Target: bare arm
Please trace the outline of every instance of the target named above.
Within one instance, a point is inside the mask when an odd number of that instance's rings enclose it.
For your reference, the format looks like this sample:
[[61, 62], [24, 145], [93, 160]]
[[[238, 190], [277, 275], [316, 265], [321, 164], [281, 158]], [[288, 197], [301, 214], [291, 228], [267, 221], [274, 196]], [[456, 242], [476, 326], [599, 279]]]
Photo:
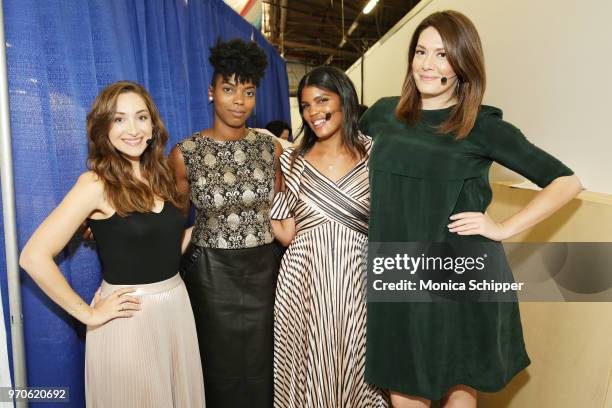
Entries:
[[171, 151], [168, 160], [170, 166], [174, 174], [176, 186], [181, 198], [181, 209], [186, 215], [190, 209], [189, 193], [190, 188], [183, 156], [178, 145], [175, 145]]
[[[183, 156], [178, 145], [175, 145], [171, 151], [169, 158], [169, 165], [173, 171], [176, 185], [181, 198], [181, 202], [182, 206], [181, 210], [186, 214], [188, 213], [190, 208], [189, 193], [190, 187]], [[185, 230], [182, 238], [181, 247], [181, 253], [184, 254], [190, 242], [193, 230], [193, 226]]]
[[99, 290], [96, 295], [94, 308], [90, 307], [70, 286], [59, 269], [53, 258], [62, 250], [80, 226], [90, 214], [100, 209], [103, 201], [103, 188], [102, 183], [96, 180], [96, 176], [90, 171], [80, 176], [75, 185], [56, 209], [55, 208], [34, 233], [23, 249], [19, 261], [20, 265], [49, 297], [70, 314], [85, 324], [101, 324], [116, 317], [127, 317], [132, 316], [130, 310], [138, 310], [139, 299], [129, 296], [120, 296], [134, 290], [127, 288], [115, 293], [104, 300], [100, 299]]
[[282, 169], [281, 171], [280, 157], [283, 151], [282, 147], [278, 141], [274, 139], [275, 149], [275, 192], [284, 191]]
[[582, 187], [577, 176], [572, 175], [557, 178], [536, 195], [524, 208], [503, 222], [497, 223], [484, 214], [475, 212], [468, 212], [456, 214], [450, 217], [453, 222], [448, 225], [450, 232], [454, 232], [460, 235], [482, 235], [488, 238], [499, 241], [507, 239], [530, 228], [548, 217], [571, 200], [581, 191]]
[[186, 229], [183, 234], [181, 245], [181, 253], [184, 254], [190, 242], [192, 234], [193, 228], [193, 226]]
[[[293, 217], [282, 220], [271, 220], [272, 228], [276, 239], [285, 247], [289, 246], [295, 235], [295, 221]], [[284, 177], [281, 170], [280, 161], [280, 156], [282, 153], [282, 148], [279, 142], [275, 141], [275, 191], [278, 193], [284, 194], [285, 188], [284, 181]]]

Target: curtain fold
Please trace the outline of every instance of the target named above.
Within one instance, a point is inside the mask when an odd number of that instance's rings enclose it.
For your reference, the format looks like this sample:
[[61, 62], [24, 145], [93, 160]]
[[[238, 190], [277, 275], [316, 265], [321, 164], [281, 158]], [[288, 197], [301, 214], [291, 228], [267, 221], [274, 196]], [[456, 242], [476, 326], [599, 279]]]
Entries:
[[[171, 135], [168, 151], [175, 143], [194, 132], [212, 126], [212, 106], [208, 104], [207, 89], [211, 81], [212, 69], [208, 61], [208, 49], [218, 41], [239, 37], [248, 40], [254, 38], [268, 55], [269, 65], [257, 95], [256, 116], [250, 120], [249, 126], [264, 127], [268, 121], [278, 119], [290, 121], [288, 85], [285, 62], [259, 32], [220, 0], [96, 0], [70, 1], [4, 0], [4, 6], [17, 215], [18, 241], [20, 249], [39, 224], [61, 200], [85, 168], [87, 146], [85, 134], [85, 116], [99, 90], [114, 81], [125, 79], [137, 81], [150, 90]], [[52, 303], [37, 287], [26, 274], [22, 272], [22, 292], [26, 345], [28, 379], [31, 386], [70, 386], [70, 406], [84, 407], [83, 371], [84, 367], [84, 327]], [[101, 279], [99, 264], [94, 249], [83, 246], [77, 237], [57, 258], [63, 274], [85, 300], [91, 299]], [[6, 329], [9, 336], [5, 253], [0, 253], [0, 282]]]

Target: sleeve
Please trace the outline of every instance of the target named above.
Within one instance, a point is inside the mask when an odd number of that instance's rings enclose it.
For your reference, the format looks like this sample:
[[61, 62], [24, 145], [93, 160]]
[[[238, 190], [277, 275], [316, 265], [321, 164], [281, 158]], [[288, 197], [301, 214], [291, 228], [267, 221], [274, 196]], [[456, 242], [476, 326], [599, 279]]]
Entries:
[[361, 117], [359, 123], [359, 128], [363, 134], [367, 135], [375, 139], [378, 133], [375, 128], [377, 123], [384, 119], [385, 115], [389, 114], [390, 109], [394, 115], [394, 109], [397, 102], [398, 98], [390, 97], [392, 98], [382, 98], [372, 105]]
[[290, 156], [293, 149], [291, 148], [284, 151], [280, 158], [285, 187], [285, 191], [277, 192], [274, 197], [271, 212], [271, 220], [282, 220], [294, 217], [293, 210], [297, 202], [297, 198], [294, 190], [299, 187], [299, 183], [295, 182], [296, 175], [292, 172], [289, 165], [291, 160]]
[[541, 187], [545, 187], [558, 177], [573, 175], [573, 171], [556, 158], [529, 142], [520, 130], [509, 123], [504, 121], [499, 117], [487, 117], [481, 127], [483, 148], [487, 157], [496, 162], [520, 174]]
[[366, 110], [366, 111], [361, 117], [359, 121], [359, 128], [363, 134], [371, 136], [371, 125], [374, 118], [372, 116], [372, 111], [373, 107]]
[[282, 220], [287, 219], [293, 217], [292, 211], [292, 207], [290, 197], [290, 193], [284, 191], [280, 191], [275, 194], [271, 211], [271, 220]]

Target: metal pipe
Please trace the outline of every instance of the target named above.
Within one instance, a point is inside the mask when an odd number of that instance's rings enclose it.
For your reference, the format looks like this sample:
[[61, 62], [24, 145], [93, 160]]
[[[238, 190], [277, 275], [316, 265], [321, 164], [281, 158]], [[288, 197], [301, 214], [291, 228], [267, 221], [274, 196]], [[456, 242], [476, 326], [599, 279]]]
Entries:
[[345, 50], [340, 50], [332, 48], [310, 44], [308, 43], [293, 41], [285, 41], [285, 45], [291, 48], [308, 50], [318, 52], [329, 55], [333, 55], [353, 57], [359, 57], [361, 53]]
[[[6, 44], [4, 26], [3, 1], [0, 0], [0, 175], [1, 183], [6, 262], [9, 294], [10, 317], [13, 363], [14, 387], [27, 387], [27, 382], [23, 328], [23, 317], [21, 307], [20, 273], [18, 263], [18, 252], [16, 228], [16, 217], [13, 178], [12, 152], [9, 105], [8, 80], [6, 58]], [[26, 402], [19, 402], [15, 404], [19, 408], [28, 407]]]
[[365, 53], [365, 49], [362, 53], [361, 57], [360, 72], [361, 76], [360, 83], [361, 81], [360, 98], [360, 103], [365, 105], [364, 100], [364, 90], [365, 86], [364, 82], [365, 72], [365, 61], [364, 57]]
[[287, 18], [287, 12], [288, 0], [283, 0], [281, 1], [280, 32], [280, 52], [282, 58], [285, 54], [285, 43], [284, 39], [285, 35]]

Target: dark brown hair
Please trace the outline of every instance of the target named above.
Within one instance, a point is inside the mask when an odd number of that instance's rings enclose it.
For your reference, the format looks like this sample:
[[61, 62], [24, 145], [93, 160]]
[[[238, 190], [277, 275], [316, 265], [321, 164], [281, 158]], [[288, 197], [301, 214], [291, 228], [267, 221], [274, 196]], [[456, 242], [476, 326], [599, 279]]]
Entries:
[[[131, 212], [150, 212], [154, 207], [155, 196], [171, 203], [180, 208], [180, 202], [172, 172], [167, 163], [164, 153], [164, 148], [168, 140], [168, 133], [161, 119], [158, 111], [149, 93], [139, 84], [128, 81], [118, 81], [102, 90], [96, 98], [87, 118], [88, 156], [87, 165], [104, 183], [105, 197], [119, 215], [124, 216]], [[152, 142], [143, 153], [140, 158], [141, 175], [148, 185], [139, 180], [134, 176], [131, 163], [110, 143], [109, 134], [115, 114], [118, 96], [127, 93], [134, 93], [142, 97], [151, 116], [153, 131]]]
[[305, 154], [314, 146], [318, 139], [316, 135], [305, 120], [303, 115], [302, 98], [302, 93], [305, 88], [309, 86], [315, 86], [329, 91], [338, 95], [341, 101], [343, 117], [342, 130], [342, 143], [346, 146], [353, 156], [360, 158], [365, 157], [367, 153], [364, 144], [360, 139], [358, 126], [359, 118], [359, 107], [357, 93], [351, 80], [344, 72], [337, 68], [329, 66], [320, 66], [307, 73], [301, 80], [298, 87], [297, 94], [300, 115], [302, 116], [302, 122], [301, 131], [304, 135], [301, 142], [292, 153], [291, 167], [297, 157]]
[[402, 90], [401, 97], [396, 109], [396, 114], [398, 118], [412, 125], [416, 124], [420, 117], [422, 106], [421, 96], [416, 86], [412, 71], [412, 63], [420, 34], [428, 27], [434, 27], [441, 37], [446, 51], [448, 61], [456, 74], [458, 83], [455, 93], [458, 102], [451, 111], [448, 119], [437, 128], [438, 133], [454, 133], [459, 140], [468, 135], [473, 127], [483, 98], [486, 84], [486, 79], [482, 46], [477, 30], [471, 21], [464, 15], [455, 11], [442, 11], [433, 14], [424, 19], [416, 29], [412, 37], [409, 48], [408, 67]]

